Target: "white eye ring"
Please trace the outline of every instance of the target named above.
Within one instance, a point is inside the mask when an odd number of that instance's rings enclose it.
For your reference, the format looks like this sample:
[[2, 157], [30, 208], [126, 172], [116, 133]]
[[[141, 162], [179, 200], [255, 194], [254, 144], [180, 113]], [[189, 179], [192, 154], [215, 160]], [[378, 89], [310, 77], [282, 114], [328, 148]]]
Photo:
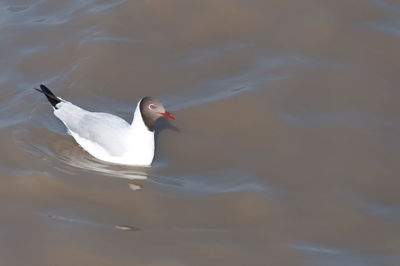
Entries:
[[153, 104], [150, 104], [148, 107], [150, 110], [154, 109], [157, 107]]

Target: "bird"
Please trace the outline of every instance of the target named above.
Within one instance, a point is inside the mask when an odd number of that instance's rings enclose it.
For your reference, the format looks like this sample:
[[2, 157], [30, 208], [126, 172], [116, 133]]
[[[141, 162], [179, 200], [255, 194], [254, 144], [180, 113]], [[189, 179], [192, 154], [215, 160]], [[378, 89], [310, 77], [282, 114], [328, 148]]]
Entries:
[[158, 119], [162, 117], [166, 117], [170, 119], [176, 119], [172, 113], [166, 111], [163, 105], [158, 99], [151, 97], [145, 97], [138, 101], [131, 124], [119, 117], [112, 114], [99, 112], [92, 112], [84, 109], [72, 103], [54, 95], [52, 91], [41, 83], [40, 89], [34, 88], [36, 90], [44, 94], [54, 110], [54, 114], [66, 127], [68, 132], [82, 148], [94, 157], [100, 160], [116, 164], [139, 166], [150, 167], [154, 158], [155, 146], [155, 124]]

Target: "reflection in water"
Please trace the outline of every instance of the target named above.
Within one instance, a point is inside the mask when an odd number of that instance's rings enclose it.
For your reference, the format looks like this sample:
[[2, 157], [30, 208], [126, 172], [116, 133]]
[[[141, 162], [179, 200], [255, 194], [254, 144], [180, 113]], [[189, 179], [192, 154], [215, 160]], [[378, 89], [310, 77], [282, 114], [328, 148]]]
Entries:
[[307, 265], [325, 265], [340, 266], [344, 265], [361, 266], [386, 265], [394, 265], [390, 263], [394, 261], [399, 261], [399, 255], [390, 255], [372, 254], [368, 252], [364, 253], [360, 251], [356, 250], [348, 249], [344, 250], [325, 246], [316, 244], [309, 244], [304, 243], [300, 244], [290, 244], [289, 247], [302, 251], [306, 254], [309, 255], [309, 259], [306, 260]]
[[[74, 174], [76, 172], [76, 168], [92, 171], [106, 176], [113, 177], [122, 178], [132, 180], [129, 182], [133, 182], [133, 180], [142, 180], [147, 179], [150, 168], [142, 167], [137, 167], [121, 165], [117, 165], [111, 164], [98, 160], [90, 155], [77, 145], [74, 149], [63, 147], [66, 149], [58, 153], [58, 158], [59, 162], [56, 168], [61, 171], [66, 172], [70, 174]], [[132, 191], [137, 191], [142, 190], [143, 184], [135, 184], [131, 183], [127, 185]], [[74, 168], [69, 169], [65, 166], [70, 166]]]
[[400, 22], [399, 20], [391, 19], [390, 20], [380, 21], [369, 23], [374, 28], [383, 32], [394, 35], [395, 36], [400, 37]]
[[85, 219], [75, 218], [58, 215], [52, 215], [48, 214], [46, 215], [42, 215], [48, 217], [55, 220], [68, 222], [72, 223], [76, 223], [88, 225], [93, 226], [107, 227], [107, 225], [93, 221], [90, 221]]
[[114, 228], [119, 230], [126, 231], [135, 232], [143, 230], [140, 228], [128, 225], [110, 225], [97, 222], [88, 220], [87, 219], [75, 218], [64, 216], [59, 215], [39, 214], [39, 215], [51, 218], [52, 219], [64, 222], [82, 224], [80, 225], [92, 226], [101, 227], [110, 229], [114, 229]]
[[[61, 154], [59, 156], [60, 161], [68, 165], [78, 168], [93, 171], [109, 176], [129, 179], [131, 180], [135, 180], [137, 179], [142, 180], [147, 178], [147, 173], [139, 167], [132, 167], [120, 165], [114, 165], [106, 163], [99, 161], [94, 158], [90, 157], [90, 155], [83, 151], [78, 152], [70, 149], [71, 150], [66, 150]], [[65, 171], [66, 170], [59, 166], [59, 170]]]
[[134, 184], [130, 184], [128, 185], [131, 190], [136, 191], [143, 189], [142, 188], [142, 186]]
[[384, 20], [369, 21], [366, 25], [369, 26], [374, 29], [393, 35], [397, 37], [400, 37], [400, 19], [399, 21], [400, 6], [395, 4], [388, 1], [376, 0], [369, 0], [370, 2], [384, 10], [387, 11], [388, 15]]
[[290, 244], [289, 247], [307, 252], [312, 252], [326, 254], [343, 254], [344, 252], [344, 251], [333, 248], [327, 247], [321, 245], [311, 244], [301, 243], [297, 243], [299, 244]]
[[[35, 156], [51, 160], [56, 164], [56, 168], [61, 171], [66, 173], [73, 174], [76, 168], [93, 171], [104, 175], [133, 180], [141, 180], [146, 179], [150, 168], [142, 167], [136, 167], [110, 164], [103, 162], [92, 157], [81, 148], [68, 137], [63, 138], [59, 138], [53, 142], [51, 142], [47, 145], [36, 143], [28, 143], [29, 140], [26, 135], [33, 133], [25, 130], [17, 130], [13, 135], [14, 140], [21, 148]], [[74, 168], [73, 170], [65, 166], [70, 166]]]
[[120, 230], [134, 232], [139, 231], [143, 230], [142, 229], [135, 227], [127, 225], [116, 225], [115, 228]]
[[[62, 172], [72, 175], [76, 175], [76, 170], [85, 170], [107, 176], [128, 179], [132, 182], [127, 186], [134, 191], [142, 190], [143, 184], [131, 183], [135, 180], [143, 180], [147, 179], [150, 168], [142, 167], [136, 167], [110, 164], [103, 162], [92, 157], [76, 144], [67, 137], [63, 138], [58, 138], [54, 141], [46, 144], [38, 143], [33, 143], [29, 138], [34, 132], [22, 129], [18, 129], [13, 132], [12, 137], [14, 142], [22, 149], [26, 152], [37, 158], [48, 161], [47, 164]], [[39, 141], [43, 139], [39, 138], [35, 139]]]
[[372, 215], [389, 219], [393, 222], [399, 223], [400, 221], [400, 205], [396, 204], [397, 205], [393, 205], [385, 204], [376, 200], [367, 199], [362, 197], [355, 197], [354, 195], [354, 201], [362, 208], [367, 212]]
[[400, 13], [400, 6], [393, 4], [395, 3], [390, 3], [390, 2], [386, 0], [387, 1], [381, 0], [369, 0], [370, 2], [379, 7], [393, 13]]

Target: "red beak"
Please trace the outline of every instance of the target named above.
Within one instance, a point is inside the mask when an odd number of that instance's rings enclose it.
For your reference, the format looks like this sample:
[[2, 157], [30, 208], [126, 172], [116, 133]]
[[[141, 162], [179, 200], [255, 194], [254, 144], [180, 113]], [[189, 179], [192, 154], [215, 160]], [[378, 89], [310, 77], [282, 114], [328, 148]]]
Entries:
[[166, 111], [165, 113], [160, 113], [161, 115], [171, 119], [174, 119], [175, 121], [175, 118], [173, 114]]

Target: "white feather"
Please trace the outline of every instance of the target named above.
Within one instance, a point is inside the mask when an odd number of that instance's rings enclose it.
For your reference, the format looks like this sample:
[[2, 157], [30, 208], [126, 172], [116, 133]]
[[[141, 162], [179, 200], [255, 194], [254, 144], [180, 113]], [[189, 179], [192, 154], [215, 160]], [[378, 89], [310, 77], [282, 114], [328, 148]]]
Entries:
[[101, 160], [119, 164], [143, 166], [150, 166], [154, 156], [154, 131], [148, 130], [142, 118], [140, 110], [140, 100], [137, 105], [132, 124], [128, 124], [125, 120], [110, 114], [95, 112], [90, 112], [79, 107], [69, 102], [63, 101], [57, 104], [54, 113], [66, 126], [70, 134], [77, 142], [84, 149], [93, 156]]

